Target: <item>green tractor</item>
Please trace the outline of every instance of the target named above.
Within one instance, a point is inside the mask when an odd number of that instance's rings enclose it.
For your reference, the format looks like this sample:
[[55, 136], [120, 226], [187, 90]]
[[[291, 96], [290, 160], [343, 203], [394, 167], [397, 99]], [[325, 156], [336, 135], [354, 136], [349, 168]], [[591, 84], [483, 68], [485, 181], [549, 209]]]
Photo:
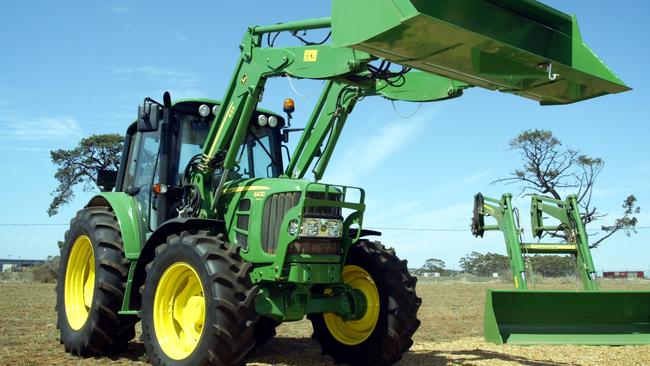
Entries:
[[[98, 184], [106, 190], [95, 197], [73, 219], [65, 237], [57, 288], [58, 325], [65, 350], [82, 357], [120, 352], [134, 336], [134, 323], [141, 321], [145, 348], [152, 365], [241, 365], [253, 349], [273, 337], [277, 324], [309, 318], [323, 351], [339, 363], [359, 365], [388, 365], [398, 361], [413, 343], [412, 336], [419, 327], [416, 282], [394, 251], [366, 238], [380, 234], [363, 228], [365, 193], [360, 188], [320, 183], [346, 121], [358, 100], [377, 95], [392, 100], [431, 102], [458, 97], [469, 87], [476, 86], [526, 97], [546, 105], [571, 103], [629, 89], [584, 45], [574, 18], [535, 1], [485, 0], [462, 1], [454, 0], [333, 0], [332, 17], [248, 28], [240, 45], [241, 54], [223, 100], [172, 100], [167, 92], [160, 103], [148, 98], [140, 105], [137, 120], [128, 128], [119, 172], [99, 173]], [[283, 115], [257, 108], [268, 78], [285, 77], [325, 80], [323, 91], [290, 157], [285, 157], [284, 148], [289, 138], [293, 101], [285, 100]], [[330, 29], [331, 43], [306, 41], [294, 47], [275, 47], [273, 41], [278, 33], [315, 30]], [[311, 170], [314, 180], [304, 179]]]

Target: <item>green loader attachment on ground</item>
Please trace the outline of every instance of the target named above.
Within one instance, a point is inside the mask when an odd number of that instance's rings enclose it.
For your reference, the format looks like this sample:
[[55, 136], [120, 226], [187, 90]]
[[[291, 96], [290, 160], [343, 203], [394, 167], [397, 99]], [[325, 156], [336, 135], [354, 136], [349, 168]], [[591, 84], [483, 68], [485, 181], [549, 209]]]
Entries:
[[[610, 345], [650, 344], [650, 292], [622, 291], [599, 291], [595, 272], [586, 232], [575, 196], [570, 196], [564, 201], [536, 195], [531, 197], [531, 228], [533, 235], [539, 239], [545, 236], [564, 238], [562, 243], [525, 243], [522, 239], [523, 230], [519, 227], [518, 212], [512, 207], [510, 194], [504, 194], [500, 200], [483, 196], [479, 193], [475, 197], [474, 213], [472, 221], [472, 231], [475, 236], [483, 236], [485, 231], [502, 231], [505, 240], [516, 290], [512, 291], [488, 290], [485, 303], [484, 324], [484, 335], [486, 340], [498, 344], [577, 344]], [[528, 289], [526, 272], [532, 274], [531, 268], [526, 267], [524, 254], [570, 254], [576, 259], [576, 269], [583, 285], [584, 291], [537, 291]], [[485, 216], [490, 216], [497, 220], [497, 225], [485, 225]], [[545, 224], [543, 214], [555, 219], [559, 224]]]

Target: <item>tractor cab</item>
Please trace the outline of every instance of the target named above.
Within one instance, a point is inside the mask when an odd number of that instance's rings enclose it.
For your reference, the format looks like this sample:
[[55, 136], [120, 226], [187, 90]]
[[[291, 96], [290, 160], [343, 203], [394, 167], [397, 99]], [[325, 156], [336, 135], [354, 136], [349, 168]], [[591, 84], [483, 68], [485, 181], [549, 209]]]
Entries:
[[[189, 183], [188, 167], [201, 157], [206, 138], [220, 107], [220, 101], [205, 99], [182, 100], [173, 104], [168, 122], [164, 117], [164, 106], [150, 99], [146, 99], [139, 109], [138, 119], [127, 130], [120, 168], [114, 184], [116, 192], [124, 192], [135, 197], [138, 204], [140, 223], [146, 231], [154, 231], [161, 223], [178, 215], [178, 211], [183, 199], [183, 186]], [[283, 171], [281, 149], [282, 140], [281, 131], [285, 123], [282, 117], [266, 110], [258, 110], [253, 113], [248, 127], [247, 138], [238, 151], [236, 168], [229, 173], [228, 180], [278, 177]], [[158, 200], [164, 192], [170, 201], [165, 212], [160, 212], [161, 208]], [[218, 181], [222, 171], [216, 169], [214, 181]], [[103, 187], [113, 187], [109, 182]], [[167, 138], [161, 138], [163, 134], [167, 134]]]

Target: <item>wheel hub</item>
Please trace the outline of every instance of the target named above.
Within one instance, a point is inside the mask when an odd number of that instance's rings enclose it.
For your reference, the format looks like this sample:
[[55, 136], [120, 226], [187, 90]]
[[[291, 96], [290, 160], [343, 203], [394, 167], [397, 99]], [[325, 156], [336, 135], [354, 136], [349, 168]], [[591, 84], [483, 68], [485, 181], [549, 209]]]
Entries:
[[65, 311], [68, 323], [72, 329], [78, 331], [83, 327], [89, 316], [92, 305], [95, 281], [95, 268], [93, 247], [89, 237], [85, 235], [80, 235], [74, 242], [70, 251], [66, 271], [64, 289], [64, 295]]
[[163, 352], [172, 359], [179, 360], [187, 358], [196, 348], [201, 337], [205, 321], [205, 301], [203, 289], [200, 278], [192, 266], [183, 262], [179, 262], [170, 266], [162, 275], [157, 287], [154, 300], [153, 318], [156, 337]]
[[355, 318], [354, 320], [345, 320], [340, 316], [333, 313], [327, 313], [323, 314], [325, 323], [331, 335], [338, 341], [347, 345], [356, 345], [361, 343], [367, 339], [371, 335], [375, 328], [379, 317], [380, 303], [378, 291], [375, 283], [369, 273], [359, 266], [350, 265], [346, 265], [343, 270], [342, 278], [344, 283], [352, 288], [351, 292], [353, 299]]

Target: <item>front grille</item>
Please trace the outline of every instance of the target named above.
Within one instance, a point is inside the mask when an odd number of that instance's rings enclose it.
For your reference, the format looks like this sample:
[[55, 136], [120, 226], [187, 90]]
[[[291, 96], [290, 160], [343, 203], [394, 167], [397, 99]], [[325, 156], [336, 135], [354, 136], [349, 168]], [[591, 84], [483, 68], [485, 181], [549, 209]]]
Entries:
[[248, 247], [248, 241], [249, 219], [249, 214], [251, 202], [249, 199], [242, 199], [239, 203], [239, 211], [237, 215], [236, 227], [241, 230], [246, 232], [246, 234], [238, 231], [236, 233], [236, 239], [237, 243], [242, 249], [246, 250]]
[[[331, 218], [342, 219], [342, 207], [333, 207], [313, 206], [305, 207], [305, 217], [327, 218]], [[308, 192], [307, 197], [311, 199], [326, 200], [335, 201], [340, 202], [342, 199], [342, 195], [338, 193], [331, 193], [327, 194], [323, 192]]]
[[291, 192], [287, 193], [281, 193], [272, 195], [266, 200], [263, 212], [262, 231], [262, 244], [264, 251], [271, 254], [276, 252], [278, 243], [281, 224], [287, 212], [298, 204], [301, 194], [300, 192]]

